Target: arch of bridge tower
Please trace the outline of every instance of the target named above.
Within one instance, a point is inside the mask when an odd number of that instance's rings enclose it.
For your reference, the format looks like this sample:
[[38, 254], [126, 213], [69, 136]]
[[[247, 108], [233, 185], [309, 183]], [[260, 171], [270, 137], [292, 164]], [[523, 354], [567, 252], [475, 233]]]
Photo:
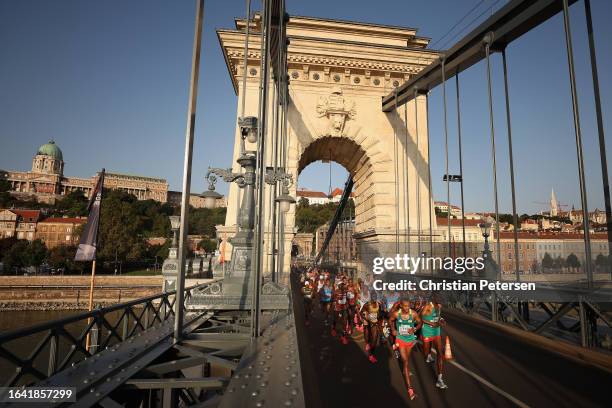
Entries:
[[[398, 239], [410, 240], [418, 226], [429, 226], [428, 212], [432, 205], [428, 188], [427, 118], [425, 97], [421, 96], [398, 109], [387, 113], [381, 110], [381, 98], [438, 58], [438, 52], [426, 49], [428, 39], [417, 36], [414, 28], [380, 26], [355, 22], [291, 16], [286, 29], [290, 40], [287, 58], [289, 85], [286, 144], [287, 150], [286, 168], [296, 180], [301, 170], [310, 162], [330, 158], [346, 167], [354, 179], [357, 248], [361, 253], [363, 266], [367, 268], [369, 261], [360, 248], [374, 255], [382, 252]], [[239, 100], [237, 115], [241, 115], [240, 100], [245, 97], [245, 115], [257, 116], [259, 101], [260, 67], [260, 51], [259, 34], [250, 38], [246, 76], [243, 68], [245, 19], [236, 19], [236, 29], [217, 30], [233, 85]], [[219, 239], [231, 238], [235, 229], [239, 190], [232, 184], [228, 197], [227, 223], [217, 229]], [[285, 217], [285, 267], [290, 264], [291, 243], [295, 232], [295, 206]], [[270, 216], [271, 191], [267, 186], [265, 246], [271, 241]], [[273, 166], [273, 132], [268, 132], [267, 141], [266, 166]], [[240, 143], [239, 128], [235, 129], [233, 162], [237, 159]], [[251, 26], [258, 32], [260, 19], [257, 14]], [[230, 257], [232, 245], [225, 245], [226, 260]], [[242, 79], [246, 77], [246, 94], [242, 96]], [[256, 145], [247, 144], [247, 149], [254, 150]], [[414, 120], [418, 115], [418, 133]], [[232, 163], [234, 171], [239, 170], [237, 164]], [[296, 195], [295, 183], [290, 192]], [[266, 248], [268, 258], [272, 248]], [[270, 101], [269, 112], [274, 109]]]

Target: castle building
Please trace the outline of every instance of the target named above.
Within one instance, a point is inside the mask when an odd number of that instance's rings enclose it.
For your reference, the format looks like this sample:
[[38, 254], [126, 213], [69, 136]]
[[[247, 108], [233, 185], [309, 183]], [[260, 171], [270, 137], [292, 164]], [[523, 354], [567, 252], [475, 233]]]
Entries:
[[[38, 201], [52, 204], [60, 197], [75, 191], [79, 191], [89, 198], [98, 178], [99, 174], [89, 178], [68, 177], [64, 176], [64, 161], [62, 151], [54, 141], [50, 141], [39, 148], [33, 158], [31, 171], [10, 171], [0, 170], [0, 179], [7, 180], [10, 184], [10, 190], [11, 194], [20, 198], [34, 198]], [[120, 189], [134, 195], [140, 200], [152, 199], [161, 202], [166, 202], [168, 194], [168, 184], [165, 179], [106, 172], [105, 177], [104, 188]]]

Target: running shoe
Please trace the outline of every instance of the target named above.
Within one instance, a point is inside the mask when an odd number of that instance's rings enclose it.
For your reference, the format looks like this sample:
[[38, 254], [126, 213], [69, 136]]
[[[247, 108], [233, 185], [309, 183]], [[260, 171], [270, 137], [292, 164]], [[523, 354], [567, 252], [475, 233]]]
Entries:
[[426, 360], [427, 363], [431, 363], [435, 361], [434, 356], [433, 358], [432, 354], [428, 354]]
[[348, 340], [345, 336], [341, 336], [340, 341], [341, 341], [343, 345], [347, 345], [348, 344]]
[[436, 387], [441, 389], [445, 389], [448, 388], [447, 386], [444, 382], [442, 378], [438, 378], [437, 382], [436, 383]]
[[376, 363], [377, 361], [376, 357], [374, 355], [370, 355], [369, 354], [368, 359], [371, 363]]
[[414, 400], [416, 397], [416, 395], [413, 389], [412, 388], [408, 388], [408, 395], [410, 399], [410, 400]]
[[336, 328], [332, 328], [331, 332], [331, 336], [334, 337], [338, 334], [337, 333], [335, 329]]

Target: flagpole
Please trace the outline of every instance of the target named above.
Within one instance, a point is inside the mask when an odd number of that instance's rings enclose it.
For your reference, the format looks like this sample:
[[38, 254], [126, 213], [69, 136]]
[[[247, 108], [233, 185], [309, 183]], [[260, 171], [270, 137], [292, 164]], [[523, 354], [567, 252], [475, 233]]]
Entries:
[[[93, 309], [94, 282], [95, 280], [96, 258], [92, 262], [90, 285], [88, 311], [92, 311]], [[91, 330], [87, 332], [86, 343], [86, 350], [89, 351], [90, 347], [90, 342]], [[91, 323], [91, 316], [88, 320], [88, 327]]]
[[[88, 305], [88, 312], [93, 311], [93, 305], [95, 278], [96, 262], [98, 237], [101, 214], [101, 204], [104, 181], [105, 173], [104, 167], [100, 174], [94, 190], [92, 194], [88, 208], [89, 212], [88, 220], [80, 242], [79, 247], [75, 256], [75, 261], [82, 260], [92, 260], [90, 286]], [[87, 331], [85, 348], [89, 353], [91, 344], [91, 333], [94, 329], [92, 328]], [[87, 327], [91, 326], [92, 318], [88, 317]]]

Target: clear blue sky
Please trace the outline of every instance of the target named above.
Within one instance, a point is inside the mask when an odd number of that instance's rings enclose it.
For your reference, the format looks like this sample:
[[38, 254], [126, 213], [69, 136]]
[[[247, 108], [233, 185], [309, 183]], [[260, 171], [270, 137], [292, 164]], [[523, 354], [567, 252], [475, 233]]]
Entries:
[[[36, 148], [52, 137], [63, 150], [67, 176], [90, 176], [104, 166], [109, 170], [167, 178], [172, 189], [180, 189], [182, 160], [195, 6], [195, 1], [125, 0], [90, 2], [75, 0], [2, 0], [0, 8], [0, 168], [28, 170]], [[508, 47], [510, 89], [519, 211], [537, 211], [543, 207], [533, 201], [548, 201], [552, 187], [562, 203], [579, 205], [576, 156], [562, 22], [560, 14]], [[230, 160], [237, 99], [232, 90], [214, 29], [233, 27], [233, 17], [244, 15], [244, 1], [206, 1], [204, 45], [194, 151], [193, 191], [203, 191], [207, 165], [227, 167]], [[436, 40], [480, 1], [356, 1], [287, 0], [289, 13], [293, 14], [419, 27], [419, 34]], [[484, 63], [478, 65], [461, 75], [464, 148], [464, 171], [467, 211], [493, 209], [490, 169], [490, 151]], [[583, 6], [581, 1], [571, 8], [590, 205], [591, 209], [603, 206], [601, 179]], [[592, 0], [606, 132], [610, 135], [612, 80], [606, 73], [612, 72], [612, 25], [612, 3], [605, 0]], [[495, 110], [501, 211], [511, 210], [500, 56], [493, 56]], [[430, 100], [430, 130], [435, 199], [445, 200], [443, 133], [441, 87], [433, 91]], [[328, 191], [328, 165], [313, 164], [302, 173], [299, 186]], [[451, 173], [458, 173], [453, 81], [448, 85]], [[505, 1], [485, 0], [465, 23], [493, 4], [497, 10]], [[337, 165], [333, 169], [333, 186], [341, 186], [347, 173]], [[451, 202], [458, 203], [458, 186], [453, 187]]]

